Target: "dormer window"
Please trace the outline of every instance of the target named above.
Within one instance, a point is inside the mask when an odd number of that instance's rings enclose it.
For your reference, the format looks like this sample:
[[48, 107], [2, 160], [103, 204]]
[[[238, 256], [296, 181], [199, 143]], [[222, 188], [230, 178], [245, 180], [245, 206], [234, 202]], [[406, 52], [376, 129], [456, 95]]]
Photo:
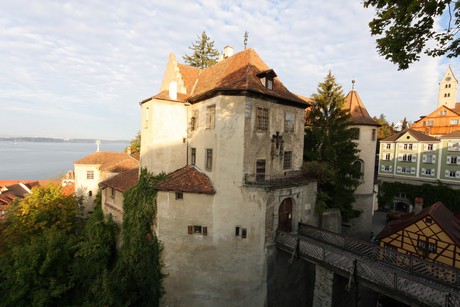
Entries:
[[271, 90], [273, 90], [274, 82], [274, 78], [277, 76], [275, 72], [271, 69], [269, 70], [268, 70], [258, 74], [257, 77], [259, 77], [262, 84], [263, 85], [264, 85], [266, 89]]

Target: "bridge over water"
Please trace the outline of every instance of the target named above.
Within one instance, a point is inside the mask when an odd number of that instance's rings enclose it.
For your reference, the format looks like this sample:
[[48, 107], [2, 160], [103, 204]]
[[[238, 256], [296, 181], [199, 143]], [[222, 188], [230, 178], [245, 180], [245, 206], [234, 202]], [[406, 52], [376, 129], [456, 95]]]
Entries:
[[357, 284], [361, 284], [380, 293], [392, 297], [410, 305], [433, 306], [460, 306], [460, 270], [420, 258], [385, 249], [375, 245], [301, 223], [299, 223], [298, 233], [294, 234], [283, 232], [277, 232], [276, 241], [277, 248], [291, 254], [291, 259], [299, 258], [321, 266], [348, 279], [347, 287]]

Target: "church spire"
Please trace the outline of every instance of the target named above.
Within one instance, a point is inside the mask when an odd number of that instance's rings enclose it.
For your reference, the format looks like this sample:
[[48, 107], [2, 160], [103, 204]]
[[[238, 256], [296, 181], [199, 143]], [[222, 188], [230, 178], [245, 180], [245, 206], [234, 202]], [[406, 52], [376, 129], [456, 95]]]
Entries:
[[450, 64], [444, 76], [439, 85], [438, 107], [445, 106], [452, 109], [454, 108], [457, 101], [458, 81], [455, 77], [451, 68]]

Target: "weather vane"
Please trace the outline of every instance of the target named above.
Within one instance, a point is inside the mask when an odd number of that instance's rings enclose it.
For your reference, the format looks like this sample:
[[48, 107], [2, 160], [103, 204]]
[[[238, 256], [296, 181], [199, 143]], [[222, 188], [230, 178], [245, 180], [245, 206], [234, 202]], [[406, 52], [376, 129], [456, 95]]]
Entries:
[[244, 38], [244, 49], [246, 49], [247, 45], [248, 37], [248, 33], [249, 32], [245, 31]]
[[353, 78], [352, 83], [352, 90], [354, 90], [355, 81]]

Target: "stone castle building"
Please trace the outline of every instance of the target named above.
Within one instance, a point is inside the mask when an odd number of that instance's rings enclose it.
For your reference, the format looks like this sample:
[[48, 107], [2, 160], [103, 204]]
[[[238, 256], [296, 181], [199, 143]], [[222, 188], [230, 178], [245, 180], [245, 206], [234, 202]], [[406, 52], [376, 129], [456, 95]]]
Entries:
[[300, 174], [303, 156], [304, 109], [308, 106], [305, 101], [290, 92], [277, 77], [276, 73], [265, 64], [253, 49], [247, 49], [232, 56], [232, 49], [227, 48], [225, 59], [209, 68], [199, 69], [177, 63], [174, 54], [170, 55], [160, 92], [156, 95], [141, 102], [142, 111], [141, 166], [156, 174], [163, 172], [170, 174], [161, 185], [157, 197], [156, 233], [164, 245], [165, 283], [165, 306], [264, 306], [267, 296], [267, 258], [273, 253], [276, 230], [295, 231], [299, 221], [314, 222], [316, 182], [307, 179]]

